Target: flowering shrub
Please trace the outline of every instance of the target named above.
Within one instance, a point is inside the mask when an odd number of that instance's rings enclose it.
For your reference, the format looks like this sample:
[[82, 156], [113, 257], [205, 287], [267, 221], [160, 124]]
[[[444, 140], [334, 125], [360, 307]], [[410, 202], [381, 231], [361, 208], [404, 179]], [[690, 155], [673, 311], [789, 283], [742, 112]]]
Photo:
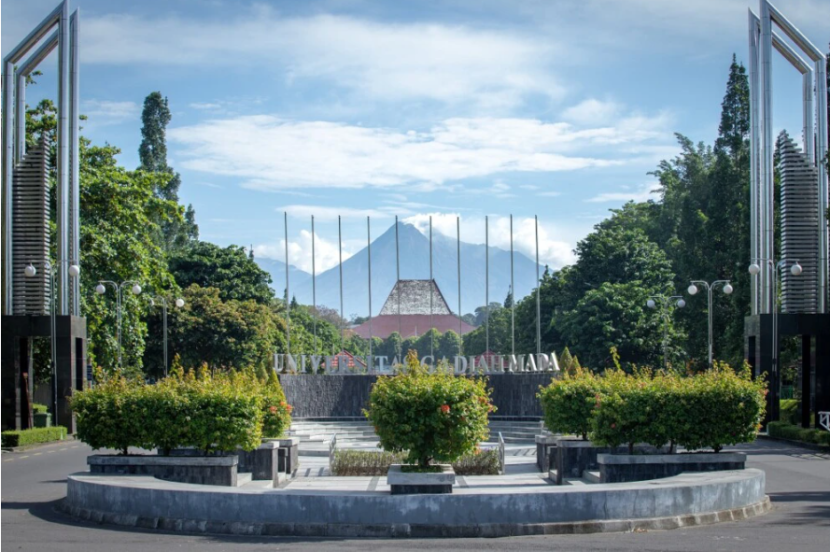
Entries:
[[[343, 449], [335, 451], [331, 467], [332, 473], [337, 476], [386, 476], [389, 468], [392, 464], [398, 464], [405, 461], [407, 456], [404, 452], [395, 453], [380, 451], [371, 451]], [[481, 450], [475, 450], [471, 453], [463, 455], [452, 463], [453, 470], [458, 475], [498, 475], [500, 471], [499, 453], [497, 449]]]
[[291, 423], [291, 414], [293, 407], [287, 403], [286, 398], [275, 373], [272, 370], [269, 374], [267, 382], [263, 387], [263, 414], [264, 414], [262, 431], [263, 437], [280, 438]]
[[410, 350], [406, 358], [406, 364], [396, 376], [378, 378], [370, 393], [369, 408], [363, 412], [373, 424], [380, 439], [380, 447], [389, 452], [405, 452], [407, 461], [425, 469], [432, 460], [451, 463], [466, 453], [472, 453], [478, 444], [488, 438], [488, 414], [495, 409], [491, 403], [485, 380], [454, 376], [445, 365], [432, 374], [420, 366], [416, 351]]
[[544, 415], [544, 423], [548, 430], [554, 433], [575, 434], [587, 440], [587, 435], [591, 428], [591, 417], [603, 383], [603, 379], [594, 376], [589, 372], [578, 369], [573, 374], [565, 373], [561, 379], [554, 379], [549, 386], [541, 388], [537, 396], [540, 400]]
[[162, 454], [168, 454], [172, 448], [195, 447], [207, 453], [214, 451], [252, 450], [260, 444], [263, 431], [278, 437], [290, 423], [290, 408], [276, 378], [262, 383], [252, 371], [244, 370], [211, 376], [205, 368], [185, 373], [179, 368], [174, 368], [170, 376], [151, 386], [142, 380], [116, 375], [105, 378], [99, 370], [96, 376], [97, 386], [72, 395], [71, 406], [76, 415], [78, 438], [95, 449], [114, 448], [127, 455], [129, 447], [158, 448]]

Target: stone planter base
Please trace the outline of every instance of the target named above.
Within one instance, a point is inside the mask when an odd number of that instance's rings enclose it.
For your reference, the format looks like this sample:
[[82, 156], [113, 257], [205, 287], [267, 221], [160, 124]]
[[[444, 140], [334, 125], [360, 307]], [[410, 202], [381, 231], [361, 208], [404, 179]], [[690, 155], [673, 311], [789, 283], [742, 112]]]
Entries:
[[455, 479], [455, 474], [451, 465], [441, 464], [442, 471], [433, 473], [417, 473], [403, 472], [401, 464], [393, 464], [389, 469], [387, 475], [387, 482], [391, 488], [391, 494], [395, 495], [408, 494], [451, 494]]
[[286, 474], [289, 478], [294, 477], [299, 466], [299, 447], [300, 439], [297, 437], [290, 437], [277, 440], [279, 445], [278, 454], [278, 471]]
[[[600, 447], [589, 441], [578, 439], [561, 439], [557, 440], [557, 445], [554, 449], [554, 461], [552, 467], [556, 472], [555, 484], [561, 485], [566, 478], [580, 479], [584, 471], [599, 470], [597, 459], [599, 454], [624, 454], [628, 452], [628, 446], [614, 447]], [[635, 451], [642, 454], [659, 453], [659, 449], [649, 445], [635, 445]]]
[[86, 458], [92, 474], [128, 475], [150, 475], [163, 480], [193, 484], [227, 486], [235, 487], [237, 483], [237, 472], [238, 458], [234, 456], [216, 456], [206, 457], [138, 455], [134, 456], [108, 455], [93, 455]]
[[539, 471], [545, 473], [554, 467], [554, 460], [557, 443], [560, 437], [549, 435], [535, 435], [536, 449], [536, 464]]
[[678, 475], [684, 472], [700, 472], [738, 470], [745, 469], [746, 454], [723, 452], [719, 453], [694, 453], [639, 455], [617, 454], [598, 454], [598, 460], [601, 483], [615, 483], [641, 481], [670, 477]]

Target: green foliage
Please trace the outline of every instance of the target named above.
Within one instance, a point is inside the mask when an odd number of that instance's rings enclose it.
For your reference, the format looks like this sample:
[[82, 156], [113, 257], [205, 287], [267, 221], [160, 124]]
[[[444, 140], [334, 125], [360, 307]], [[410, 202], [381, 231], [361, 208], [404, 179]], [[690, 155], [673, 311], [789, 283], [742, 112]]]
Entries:
[[32, 403], [31, 408], [32, 406], [32, 411], [34, 414], [38, 414], [47, 413], [48, 411], [48, 406], [44, 404], [38, 403]]
[[432, 460], [443, 462], [452, 462], [464, 454], [473, 451], [479, 442], [485, 441], [488, 435], [488, 414], [493, 410], [485, 380], [453, 376], [445, 366], [431, 374], [422, 368], [413, 349], [407, 354], [406, 365], [400, 374], [390, 377], [380, 377], [374, 385], [370, 394], [369, 409], [363, 412], [375, 427], [383, 449], [392, 452], [407, 452], [407, 460], [422, 467], [428, 466]]
[[[336, 450], [331, 466], [332, 475], [341, 476], [385, 476], [391, 464], [400, 464], [407, 460], [407, 455], [403, 452], [369, 451], [342, 449]], [[453, 470], [458, 475], [498, 475], [500, 470], [499, 454], [497, 449], [480, 450], [476, 449], [471, 453], [465, 454], [452, 463]]]
[[631, 452], [635, 443], [642, 442], [658, 447], [668, 444], [682, 446], [689, 450], [711, 448], [717, 452], [725, 446], [754, 440], [765, 406], [766, 384], [759, 380], [753, 380], [747, 367], [737, 373], [724, 363], [716, 363], [713, 369], [685, 378], [674, 372], [652, 374], [646, 370], [636, 370], [633, 375], [617, 370], [606, 372], [605, 385], [593, 412], [591, 438], [596, 443], [608, 446], [627, 444]]
[[768, 423], [767, 430], [770, 437], [823, 445], [830, 447], [830, 432], [820, 429], [814, 429], [804, 428], [782, 421]]
[[219, 289], [222, 301], [235, 300], [242, 301], [251, 300], [267, 306], [272, 302], [274, 294], [269, 286], [271, 279], [269, 273], [261, 269], [257, 263], [247, 255], [243, 247], [232, 245], [224, 248], [208, 242], [196, 241], [186, 248], [172, 253], [169, 260], [169, 268], [180, 287], [185, 288], [195, 285], [205, 288], [209, 287]]
[[281, 437], [291, 424], [291, 414], [293, 407], [288, 404], [283, 390], [274, 371], [272, 369], [268, 374], [268, 378], [263, 389], [263, 411], [264, 415], [262, 432], [264, 437], [276, 438]]
[[[251, 450], [260, 444], [263, 428], [267, 422], [269, 431], [277, 431], [290, 422], [288, 405], [280, 405], [285, 399], [277, 381], [261, 382], [250, 369], [211, 376], [205, 367], [195, 371], [182, 372], [176, 359], [171, 376], [152, 386], [139, 379], [130, 379], [120, 375], [107, 377], [98, 369], [96, 386], [74, 394], [71, 403], [77, 422], [77, 438], [95, 449], [113, 448], [126, 455], [130, 447], [159, 448], [166, 455], [172, 448], [195, 447], [207, 453], [215, 451]], [[270, 410], [273, 400], [283, 408], [277, 416]], [[266, 420], [266, 412], [272, 415]]]
[[800, 423], [801, 416], [800, 405], [800, 401], [793, 399], [780, 399], [779, 413], [780, 421], [786, 423], [794, 425]]
[[561, 379], [553, 379], [550, 385], [543, 387], [537, 395], [541, 402], [545, 425], [550, 432], [557, 433], [579, 435], [585, 440], [591, 428], [591, 421], [594, 408], [599, 399], [604, 382], [603, 378], [595, 377], [590, 372], [578, 371], [572, 375], [566, 372]]
[[4, 448], [30, 445], [62, 440], [66, 438], [67, 432], [67, 428], [60, 426], [53, 426], [52, 427], [25, 429], [27, 430], [10, 430], [2, 432], [2, 445]]

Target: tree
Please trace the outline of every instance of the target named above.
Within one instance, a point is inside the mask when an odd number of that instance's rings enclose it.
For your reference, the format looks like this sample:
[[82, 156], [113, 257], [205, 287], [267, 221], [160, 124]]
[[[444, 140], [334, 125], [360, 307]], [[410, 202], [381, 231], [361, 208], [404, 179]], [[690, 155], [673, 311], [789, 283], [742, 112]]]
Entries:
[[198, 241], [185, 249], [174, 251], [171, 255], [169, 261], [170, 270], [180, 287], [185, 288], [195, 284], [203, 288], [212, 287], [220, 290], [220, 295], [223, 300], [253, 300], [261, 304], [270, 304], [274, 295], [269, 285], [271, 281], [270, 275], [249, 258], [243, 247], [233, 245], [224, 248], [208, 242]]
[[462, 339], [457, 333], [452, 330], [448, 330], [442, 334], [438, 340], [438, 345], [436, 351], [436, 358], [448, 358], [452, 363], [454, 357], [461, 354]]
[[[142, 114], [142, 140], [139, 148], [140, 168], [145, 171], [166, 175], [156, 187], [155, 192], [158, 197], [178, 203], [178, 191], [181, 184], [181, 177], [167, 163], [166, 128], [171, 119], [167, 98], [162, 96], [160, 92], [153, 92], [145, 98]], [[198, 239], [198, 227], [195, 221], [195, 212], [192, 205], [188, 205], [183, 220], [163, 222], [161, 236], [165, 250], [177, 249], [185, 246], [189, 241]]]

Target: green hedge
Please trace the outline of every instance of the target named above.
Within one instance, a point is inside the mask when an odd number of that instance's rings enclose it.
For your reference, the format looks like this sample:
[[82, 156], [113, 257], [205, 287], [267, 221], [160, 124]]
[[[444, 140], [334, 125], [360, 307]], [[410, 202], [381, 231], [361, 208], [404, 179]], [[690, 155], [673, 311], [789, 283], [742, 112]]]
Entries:
[[118, 375], [106, 377], [98, 370], [96, 386], [73, 395], [71, 404], [76, 415], [78, 439], [95, 449], [112, 448], [126, 455], [131, 447], [150, 449], [157, 448], [165, 455], [173, 448], [194, 447], [207, 453], [214, 451], [252, 450], [261, 443], [264, 427], [273, 437], [278, 437], [290, 423], [290, 410], [277, 380], [261, 381], [249, 370], [211, 375], [205, 369], [185, 373], [174, 367], [170, 376], [153, 385]]
[[2, 447], [15, 447], [62, 440], [66, 438], [67, 430], [64, 426], [53, 426], [45, 428], [35, 428], [23, 430], [11, 430], [2, 432]]
[[779, 403], [780, 415], [780, 421], [790, 424], [798, 425], [801, 419], [800, 405], [800, 401], [793, 399], [781, 399]]
[[820, 429], [812, 429], [804, 428], [781, 421], [776, 422], [770, 422], [767, 426], [768, 433], [770, 437], [786, 439], [821, 445], [830, 446], [830, 432]]
[[33, 413], [38, 414], [47, 413], [48, 411], [48, 406], [44, 404], [40, 403], [32, 403], [32, 409]]
[[716, 363], [713, 368], [697, 375], [682, 376], [674, 372], [636, 370], [632, 375], [619, 370], [609, 370], [601, 377], [582, 372], [553, 383], [539, 393], [545, 413], [546, 424], [550, 430], [566, 433], [582, 433], [586, 427], [591, 440], [602, 446], [628, 446], [631, 452], [635, 443], [642, 442], [658, 447], [669, 445], [671, 451], [678, 445], [690, 450], [712, 448], [717, 452], [725, 446], [754, 440], [765, 409], [765, 382], [753, 380], [747, 367], [737, 373], [726, 364]]
[[[393, 453], [382, 451], [373, 451], [341, 449], [335, 451], [331, 466], [332, 474], [338, 476], [385, 476], [391, 464], [399, 464], [406, 463], [407, 454], [403, 452]], [[452, 463], [453, 469], [457, 475], [498, 475], [500, 470], [499, 453], [497, 449], [479, 450], [472, 453], [465, 454]]]

